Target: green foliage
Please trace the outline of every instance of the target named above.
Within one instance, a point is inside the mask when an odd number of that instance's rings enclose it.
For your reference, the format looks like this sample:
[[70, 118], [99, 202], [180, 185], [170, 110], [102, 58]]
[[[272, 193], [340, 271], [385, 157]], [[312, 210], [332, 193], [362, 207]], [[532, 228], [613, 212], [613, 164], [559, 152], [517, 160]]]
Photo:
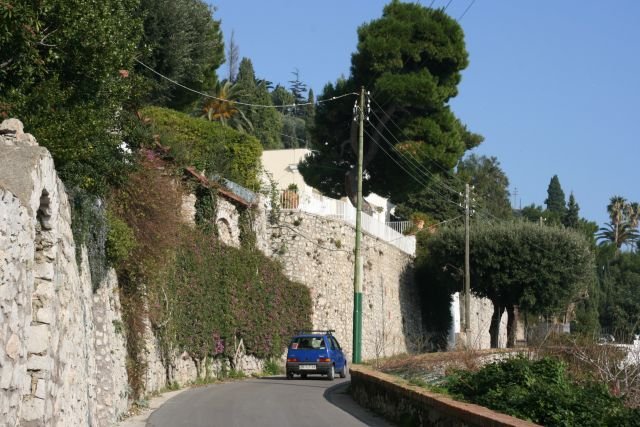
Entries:
[[[449, 100], [456, 95], [462, 71], [469, 64], [462, 29], [456, 21], [445, 14], [442, 9], [433, 10], [416, 3], [393, 1], [384, 8], [382, 17], [365, 24], [358, 28], [358, 49], [352, 56], [351, 77], [326, 86], [320, 98], [325, 100], [335, 96], [359, 91], [361, 86], [372, 92], [375, 101], [384, 105], [384, 112], [373, 102], [368, 128], [372, 141], [365, 143], [364, 167], [369, 175], [364, 186], [365, 194], [372, 191], [391, 198], [396, 203], [405, 199], [407, 195], [420, 190], [425, 186], [407, 178], [406, 173], [379, 150], [379, 144], [384, 145], [380, 133], [402, 153], [410, 153], [421, 167], [436, 174], [454, 167], [465, 151], [478, 145], [483, 138], [468, 131], [450, 109]], [[352, 121], [353, 97], [347, 97], [333, 102], [317, 105], [313, 136], [314, 154], [299, 168], [307, 183], [331, 196], [352, 195], [351, 186], [355, 177], [350, 171], [355, 165], [356, 132]], [[345, 189], [345, 175], [350, 182]], [[392, 127], [390, 119], [397, 125]]]
[[279, 105], [277, 106], [286, 105], [292, 105], [295, 101], [295, 96], [284, 87], [278, 84], [271, 93], [272, 100], [274, 105]]
[[285, 278], [279, 265], [253, 249], [243, 247], [239, 249], [220, 245], [214, 237], [198, 230], [185, 230], [185, 236], [178, 250], [175, 265], [167, 276], [169, 304], [172, 308], [170, 324], [177, 348], [188, 352], [198, 359], [217, 354], [234, 355], [233, 343], [242, 338], [248, 353], [263, 358], [280, 356], [290, 336], [297, 329], [308, 326], [311, 312], [311, 302], [308, 290], [302, 285], [291, 282]]
[[264, 375], [272, 376], [284, 373], [283, 367], [279, 361], [275, 359], [270, 359], [265, 362], [265, 364], [263, 370]]
[[562, 222], [566, 227], [571, 228], [577, 229], [580, 223], [580, 219], [579, 212], [580, 208], [575, 199], [575, 198], [572, 192], [570, 195], [568, 204]]
[[547, 191], [547, 199], [545, 199], [545, 203], [553, 221], [556, 224], [561, 222], [566, 212], [566, 203], [564, 191], [562, 189], [557, 175], [554, 175], [551, 179]]
[[241, 132], [253, 132], [253, 126], [250, 120], [236, 102], [242, 95], [242, 88], [229, 80], [224, 80], [217, 83], [212, 91], [213, 97], [203, 97], [200, 109], [201, 117], [211, 121], [216, 121], [226, 127], [230, 127]]
[[500, 164], [496, 157], [477, 156], [476, 154], [472, 154], [459, 162], [457, 170], [457, 175], [463, 182], [468, 183], [474, 187], [473, 194], [476, 201], [476, 205], [485, 209], [493, 216], [502, 219], [507, 219], [512, 217], [512, 211], [509, 200], [509, 181]]
[[448, 379], [447, 388], [453, 395], [468, 401], [526, 420], [547, 426], [574, 426], [637, 425], [637, 411], [625, 408], [621, 399], [612, 395], [605, 385], [591, 382], [582, 384], [572, 382], [563, 363], [549, 357], [534, 361], [521, 357], [487, 365], [477, 372], [459, 371]]
[[601, 293], [600, 320], [602, 327], [616, 335], [618, 340], [623, 341], [631, 339], [634, 334], [640, 333], [640, 253], [621, 253], [617, 255], [609, 253], [605, 254], [599, 266]]
[[76, 261], [78, 265], [82, 265], [82, 247], [86, 248], [93, 290], [97, 290], [107, 273], [108, 263], [106, 248], [109, 226], [102, 201], [97, 197], [81, 189], [76, 188], [68, 190], [71, 207], [72, 229], [76, 250]]
[[171, 153], [178, 164], [185, 166], [194, 166], [208, 175], [221, 175], [248, 188], [259, 188], [258, 178], [259, 162], [262, 151], [261, 145], [254, 137], [214, 123], [171, 110], [157, 107], [147, 107], [141, 111], [142, 115], [149, 118], [154, 132], [159, 133], [163, 143], [171, 147]]
[[246, 374], [243, 371], [232, 369], [228, 372], [227, 376], [228, 378], [233, 379], [242, 379], [246, 378]]
[[139, 0], [69, 0], [56, 0], [48, 2], [3, 2], [0, 7], [11, 23], [0, 30], [3, 48], [0, 63], [8, 63], [0, 72], [7, 73], [7, 79], [0, 79], [0, 114], [21, 118], [28, 131], [35, 135], [40, 144], [51, 150], [58, 171], [67, 187], [79, 187], [95, 194], [104, 194], [108, 186], [120, 183], [128, 164], [126, 155], [119, 147], [123, 139], [114, 130], [122, 129], [120, 110], [130, 97], [132, 81], [119, 71], [130, 69], [142, 31], [141, 21], [135, 18]]
[[159, 159], [150, 151], [140, 160], [141, 166], [122, 187], [114, 191], [109, 200], [110, 211], [124, 221], [135, 236], [137, 243], [129, 256], [117, 264], [127, 335], [128, 371], [134, 393], [140, 393], [144, 382], [143, 333], [145, 328], [144, 317], [148, 315], [155, 333], [159, 337], [164, 357], [170, 357], [175, 350], [186, 351], [196, 360], [199, 367], [206, 357], [232, 357], [239, 339], [243, 339], [247, 353], [263, 358], [281, 356], [289, 337], [295, 330], [310, 326], [311, 300], [307, 287], [287, 280], [278, 264], [254, 249], [251, 243], [251, 210], [241, 212], [242, 244], [240, 249], [223, 246], [216, 237], [214, 224], [217, 200], [211, 189], [197, 188], [196, 214], [198, 226], [194, 228], [181, 224], [180, 211], [182, 191], [171, 176], [171, 165]]
[[307, 104], [305, 107], [305, 115], [306, 131], [305, 140], [310, 142], [311, 138], [312, 130], [315, 124], [315, 96], [313, 91], [314, 90], [310, 88], [308, 92]]
[[541, 205], [536, 205], [532, 203], [532, 204], [524, 207], [519, 211], [519, 215], [526, 220], [530, 222], [534, 222], [539, 223], [541, 217], [543, 221], [546, 221], [548, 214]]
[[601, 244], [606, 244], [610, 243], [614, 244], [618, 251], [624, 244], [632, 248], [640, 242], [640, 233], [638, 230], [638, 226], [640, 219], [640, 205], [636, 202], [630, 203], [624, 197], [618, 196], [613, 196], [607, 208], [611, 221], [598, 231], [597, 237]]
[[306, 124], [304, 119], [291, 115], [285, 115], [282, 119], [283, 126], [282, 129], [282, 143], [285, 148], [295, 148], [304, 146], [306, 139]]
[[[167, 306], [164, 287], [164, 269], [173, 262], [181, 223], [180, 211], [182, 199], [173, 179], [169, 165], [161, 161], [153, 153], [149, 152], [139, 159], [140, 167], [130, 176], [125, 185], [113, 190], [108, 199], [109, 211], [125, 222], [134, 235], [136, 243], [129, 257], [117, 260], [115, 264], [118, 277], [127, 344], [127, 373], [133, 397], [138, 397], [143, 393], [146, 375], [146, 364], [144, 335], [148, 328], [147, 316], [156, 327], [164, 320], [163, 313]], [[163, 347], [163, 356], [168, 357], [168, 348]]]
[[[494, 310], [517, 306], [531, 313], [548, 315], [562, 313], [570, 302], [593, 283], [593, 255], [585, 239], [574, 231], [553, 227], [542, 227], [523, 222], [506, 222], [492, 225], [478, 223], [470, 230], [470, 247], [471, 289], [475, 295], [488, 298], [493, 302]], [[418, 255], [416, 263], [416, 276], [422, 284], [426, 298], [451, 294], [461, 289], [461, 274], [464, 255], [464, 228], [442, 228], [434, 236], [422, 232], [418, 237]], [[497, 345], [497, 331], [492, 323], [492, 338]]]
[[135, 237], [132, 230], [127, 224], [127, 223], [108, 211], [106, 216], [108, 227], [108, 232], [105, 247], [107, 259], [112, 264], [118, 264], [126, 260], [133, 250], [136, 244]]
[[[144, 20], [144, 35], [140, 48], [142, 55], [141, 61], [160, 73], [193, 89], [204, 92], [212, 89], [216, 81], [215, 71], [224, 61], [224, 45], [219, 21], [213, 19], [214, 8], [202, 0], [140, 0], [140, 14]], [[152, 91], [148, 98], [151, 103], [183, 110], [190, 111], [199, 96], [183, 89], [165, 80], [137, 64], [136, 69], [147, 77], [151, 85]]]
[[[264, 148], [269, 149], [276, 149], [282, 147], [281, 139], [282, 127], [282, 114], [274, 108], [259, 108], [244, 106], [239, 106], [253, 126], [252, 134], [260, 141]], [[245, 103], [261, 105], [273, 105], [271, 96], [264, 81], [257, 82], [251, 60], [247, 58], [243, 58], [240, 64], [237, 78], [235, 84], [240, 88], [240, 95], [237, 100]]]
[[461, 209], [447, 197], [443, 197], [433, 196], [441, 194], [443, 184], [460, 192], [464, 191], [459, 181], [454, 180], [450, 175], [440, 176], [436, 175], [420, 190], [409, 194], [403, 202], [399, 203], [395, 211], [395, 215], [400, 218], [410, 218], [414, 212], [419, 212], [424, 213], [434, 220], [438, 221], [442, 221], [453, 218], [461, 214]]
[[208, 233], [212, 233], [217, 236], [218, 232], [216, 218], [217, 220], [217, 201], [216, 190], [202, 186], [197, 186], [195, 193], [196, 197], [195, 210], [196, 210], [195, 219], [196, 224], [204, 231]]

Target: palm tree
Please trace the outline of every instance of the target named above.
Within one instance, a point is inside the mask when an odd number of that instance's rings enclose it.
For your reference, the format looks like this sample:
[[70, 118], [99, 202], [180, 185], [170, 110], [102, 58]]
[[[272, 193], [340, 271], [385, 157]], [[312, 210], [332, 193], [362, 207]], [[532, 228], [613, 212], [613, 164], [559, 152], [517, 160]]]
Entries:
[[611, 243], [615, 245], [618, 253], [623, 244], [632, 245], [640, 239], [640, 235], [637, 228], [640, 220], [640, 207], [638, 203], [628, 203], [624, 197], [618, 196], [613, 196], [610, 200], [607, 210], [612, 221], [604, 225], [607, 225], [599, 230], [597, 237], [601, 245]]
[[640, 221], [640, 204], [636, 202], [628, 203], [625, 207], [625, 215], [628, 221], [633, 228], [637, 228]]
[[207, 98], [202, 107], [202, 115], [200, 116], [212, 121], [218, 121], [224, 126], [228, 126], [240, 131], [244, 132], [253, 130], [253, 126], [242, 111], [237, 107], [236, 101], [241, 94], [235, 85], [227, 79], [222, 82], [218, 82], [214, 90], [215, 98]]
[[611, 219], [611, 223], [608, 224], [613, 232], [612, 240], [611, 241], [615, 244], [617, 248], [620, 248], [623, 243], [620, 238], [620, 227], [623, 221], [624, 217], [624, 208], [626, 204], [626, 198], [619, 196], [613, 196], [610, 200], [607, 210]]
[[629, 222], [624, 222], [618, 225], [615, 225], [611, 223], [606, 223], [604, 227], [600, 228], [599, 232], [597, 233], [597, 237], [600, 242], [600, 245], [609, 244], [615, 244], [618, 251], [625, 244], [631, 245], [640, 238], [640, 234], [636, 228], [632, 227]]

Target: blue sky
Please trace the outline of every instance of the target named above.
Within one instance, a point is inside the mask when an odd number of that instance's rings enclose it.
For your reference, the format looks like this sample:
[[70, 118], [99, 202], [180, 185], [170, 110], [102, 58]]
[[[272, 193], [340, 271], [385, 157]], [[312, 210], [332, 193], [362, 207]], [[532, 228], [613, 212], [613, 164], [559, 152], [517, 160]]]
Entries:
[[[640, 186], [638, 181], [640, 106], [640, 0], [622, 0], [608, 2], [589, 0], [477, 0], [460, 21], [465, 34], [471, 64], [464, 72], [458, 96], [450, 104], [468, 128], [485, 136], [485, 141], [475, 152], [497, 157], [518, 193], [516, 205], [543, 204], [550, 178], [557, 173], [567, 197], [573, 192], [581, 208], [581, 215], [602, 224], [607, 221], [606, 206], [611, 195], [621, 195], [633, 201], [640, 201]], [[355, 51], [358, 25], [380, 17], [385, 1], [375, 0], [309, 1], [279, 0], [261, 1], [239, 0], [211, 0], [227, 40], [233, 29], [241, 55], [252, 59], [257, 76], [286, 85], [296, 67], [302, 79], [318, 94], [326, 83], [349, 73], [351, 53]], [[473, 0], [452, 0], [446, 11], [457, 20]], [[434, 7], [445, 7], [450, 0], [434, 0]], [[422, 0], [422, 4], [430, 5], [432, 0]], [[218, 73], [224, 77], [224, 65]]]

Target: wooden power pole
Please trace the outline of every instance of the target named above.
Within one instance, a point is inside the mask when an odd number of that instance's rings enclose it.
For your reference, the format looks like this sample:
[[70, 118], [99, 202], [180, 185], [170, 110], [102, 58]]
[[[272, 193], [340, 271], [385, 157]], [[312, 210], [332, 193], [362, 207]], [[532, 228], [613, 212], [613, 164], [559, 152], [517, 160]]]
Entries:
[[469, 255], [470, 247], [470, 229], [470, 188], [469, 184], [465, 184], [465, 191], [464, 203], [465, 213], [465, 287], [464, 291], [465, 297], [465, 331], [467, 339], [467, 347], [471, 348], [472, 339], [471, 341], [470, 314], [470, 301], [471, 297], [470, 290], [470, 253]]
[[365, 102], [365, 88], [361, 87], [358, 115], [359, 126], [358, 147], [357, 174], [357, 192], [356, 215], [355, 265], [354, 268], [354, 296], [353, 319], [353, 340], [352, 363], [361, 363], [362, 320], [362, 272], [361, 237], [362, 233], [361, 226], [362, 196], [363, 155], [364, 118]]

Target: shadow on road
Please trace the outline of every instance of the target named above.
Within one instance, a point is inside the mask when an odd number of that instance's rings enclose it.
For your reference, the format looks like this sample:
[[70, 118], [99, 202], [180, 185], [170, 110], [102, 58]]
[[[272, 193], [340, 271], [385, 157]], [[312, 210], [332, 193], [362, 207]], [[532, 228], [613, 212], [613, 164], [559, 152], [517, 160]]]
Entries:
[[329, 388], [324, 392], [323, 396], [328, 402], [351, 415], [367, 425], [375, 427], [390, 427], [394, 426], [381, 417], [378, 416], [357, 404], [353, 399], [349, 393], [350, 381], [346, 381], [335, 385]]
[[[287, 386], [303, 387], [314, 388], [326, 388], [326, 379], [321, 377], [310, 377], [303, 379], [296, 379], [298, 378], [292, 380], [288, 379], [284, 376], [273, 376], [269, 377], [261, 377], [255, 380], [245, 380], [252, 383], [258, 384], [262, 383], [266, 385], [269, 384], [279, 384]], [[314, 382], [318, 381], [319, 385], [312, 384], [308, 384], [309, 380]]]
[[303, 379], [297, 377], [293, 379], [289, 379], [285, 376], [271, 376], [256, 379], [246, 380], [255, 384], [272, 385], [276, 384], [287, 387], [321, 388], [326, 389], [323, 394], [324, 399], [334, 406], [369, 426], [378, 427], [390, 427], [394, 425], [357, 404], [353, 399], [349, 393], [350, 380], [338, 379], [334, 382], [328, 381], [324, 376], [309, 376]]

